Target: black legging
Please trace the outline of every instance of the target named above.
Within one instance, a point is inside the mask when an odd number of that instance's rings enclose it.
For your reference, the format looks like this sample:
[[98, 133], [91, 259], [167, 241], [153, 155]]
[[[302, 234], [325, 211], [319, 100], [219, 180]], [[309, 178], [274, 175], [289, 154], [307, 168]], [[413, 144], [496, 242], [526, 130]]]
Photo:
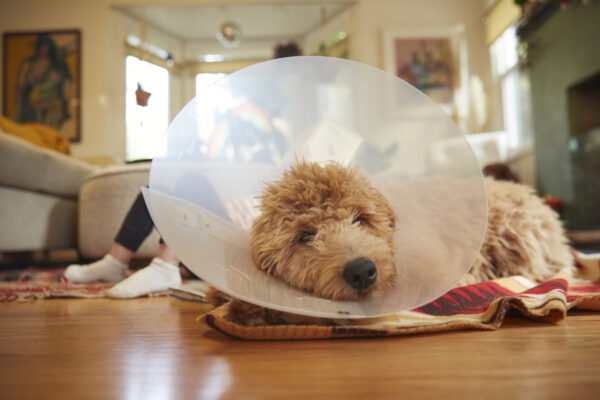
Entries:
[[[115, 239], [115, 241], [130, 250], [136, 252], [143, 242], [150, 234], [154, 226], [153, 221], [147, 209], [145, 201], [141, 192], [140, 192], [136, 198], [124, 220], [120, 229]], [[161, 237], [161, 243], [163, 242]]]
[[[144, 198], [141, 192], [140, 192], [129, 210], [115, 239], [115, 241], [130, 250], [136, 252], [143, 242], [151, 234], [154, 224], [146, 205]], [[174, 193], [184, 200], [191, 201], [204, 206], [208, 210], [226, 220], [231, 221], [218, 195], [210, 183], [203, 175], [196, 173], [187, 173], [181, 177], [180, 181], [175, 186]], [[161, 237], [160, 243], [164, 242]], [[193, 181], [193, 185], [189, 184]]]

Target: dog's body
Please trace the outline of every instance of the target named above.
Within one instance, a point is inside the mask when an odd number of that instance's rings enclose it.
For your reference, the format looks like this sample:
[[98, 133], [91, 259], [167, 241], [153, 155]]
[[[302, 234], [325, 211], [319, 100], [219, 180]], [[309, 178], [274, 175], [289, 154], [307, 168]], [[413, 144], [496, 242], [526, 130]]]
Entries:
[[564, 230], [557, 214], [539, 198], [531, 187], [507, 181], [498, 181], [487, 177], [486, 184], [488, 203], [488, 222], [487, 229], [481, 249], [475, 262], [468, 272], [458, 284], [464, 285], [512, 275], [522, 275], [538, 282], [546, 280], [563, 269], [568, 270], [574, 269], [574, 262]]
[[[398, 246], [393, 245], [395, 232], [404, 228], [384, 196], [371, 185], [368, 180], [355, 169], [346, 168], [334, 162], [321, 167], [317, 163], [300, 162], [287, 171], [279, 181], [269, 184], [260, 197], [260, 215], [253, 223], [250, 243], [253, 260], [257, 268], [298, 288], [323, 297], [339, 300], [355, 300], [380, 295], [385, 288], [394, 286], [397, 279], [393, 253]], [[538, 281], [546, 279], [573, 262], [558, 216], [536, 196], [532, 190], [522, 185], [487, 179], [488, 207], [488, 228], [480, 253], [472, 267], [458, 284], [463, 285], [510, 275], [524, 275]], [[300, 323], [314, 319], [269, 310], [234, 300], [230, 306], [230, 317], [237, 322], [251, 324], [275, 323], [283, 319], [289, 323]], [[443, 263], [443, 256], [434, 262]], [[430, 246], [436, 247], [435, 239]]]

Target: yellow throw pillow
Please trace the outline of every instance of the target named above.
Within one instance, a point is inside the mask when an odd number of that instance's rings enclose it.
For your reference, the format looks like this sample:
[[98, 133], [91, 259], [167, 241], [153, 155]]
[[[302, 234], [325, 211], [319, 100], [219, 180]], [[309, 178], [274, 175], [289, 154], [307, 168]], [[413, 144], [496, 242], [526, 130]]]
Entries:
[[68, 138], [55, 129], [39, 123], [33, 123], [19, 124], [4, 116], [0, 116], [0, 128], [6, 133], [20, 138], [38, 146], [61, 152], [65, 154], [70, 154], [70, 144]]

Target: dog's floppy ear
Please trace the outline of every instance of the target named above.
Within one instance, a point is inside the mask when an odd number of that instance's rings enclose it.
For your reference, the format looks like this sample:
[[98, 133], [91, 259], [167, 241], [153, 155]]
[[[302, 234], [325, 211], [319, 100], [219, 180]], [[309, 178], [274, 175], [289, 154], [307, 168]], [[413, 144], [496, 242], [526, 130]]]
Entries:
[[388, 222], [389, 227], [395, 230], [397, 221], [397, 218], [389, 202], [383, 194], [376, 189], [371, 187], [371, 197], [377, 205], [377, 210], [379, 214], [387, 216]]
[[274, 276], [278, 265], [283, 265], [284, 258], [287, 254], [285, 246], [282, 241], [284, 237], [277, 234], [273, 226], [274, 220], [269, 214], [263, 213], [254, 220], [251, 230], [250, 243], [251, 256], [256, 267], [261, 270]]
[[271, 243], [254, 243], [251, 247], [251, 256], [256, 267], [264, 272], [273, 276], [277, 276], [278, 274], [277, 267], [286, 265], [286, 261], [289, 256], [289, 251], [286, 247], [280, 248], [271, 246]]
[[386, 214], [387, 214], [389, 218], [389, 221], [388, 225], [395, 230], [396, 226], [397, 218], [392, 208], [388, 205], [386, 205]]
[[269, 251], [263, 251], [260, 250], [253, 252], [252, 257], [256, 267], [261, 270], [272, 275], [277, 265], [276, 263], [273, 250]]
[[378, 200], [381, 208], [378, 210], [388, 217], [388, 226], [395, 230], [397, 222], [397, 218], [388, 200], [379, 192], [377, 194]]

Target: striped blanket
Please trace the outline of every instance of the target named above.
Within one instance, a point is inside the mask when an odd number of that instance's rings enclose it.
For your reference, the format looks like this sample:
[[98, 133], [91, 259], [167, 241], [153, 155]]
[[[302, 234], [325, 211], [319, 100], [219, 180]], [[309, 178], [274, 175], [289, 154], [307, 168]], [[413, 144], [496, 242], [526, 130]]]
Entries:
[[469, 329], [494, 330], [500, 327], [508, 311], [512, 309], [524, 317], [537, 321], [555, 323], [565, 318], [568, 310], [575, 308], [600, 311], [600, 254], [586, 255], [578, 252], [574, 252], [578, 272], [574, 278], [562, 273], [543, 283], [537, 284], [521, 276], [508, 277], [453, 289], [434, 301], [411, 311], [400, 312], [386, 317], [358, 320], [350, 320], [349, 324], [332, 326], [320, 325], [272, 325], [253, 327], [238, 325], [226, 319], [228, 303], [201, 317], [209, 326], [228, 335], [238, 338], [253, 340], [326, 339], [333, 338], [400, 335]]

